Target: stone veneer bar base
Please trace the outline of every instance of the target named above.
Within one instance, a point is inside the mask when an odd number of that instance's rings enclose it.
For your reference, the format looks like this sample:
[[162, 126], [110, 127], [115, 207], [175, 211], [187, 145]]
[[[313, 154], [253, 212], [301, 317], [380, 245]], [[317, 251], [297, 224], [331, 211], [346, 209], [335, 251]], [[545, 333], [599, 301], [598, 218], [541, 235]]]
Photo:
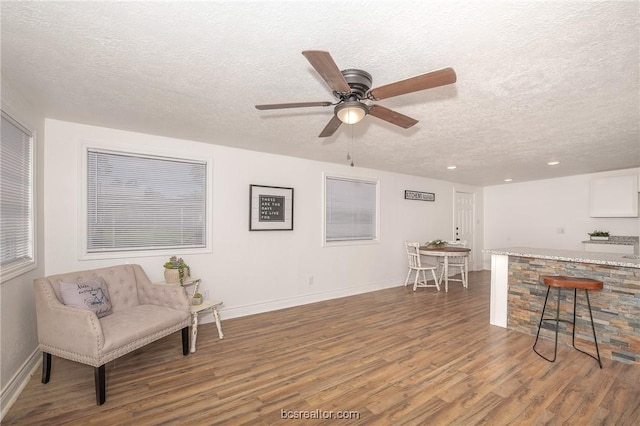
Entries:
[[[607, 358], [627, 363], [640, 364], [640, 269], [614, 266], [510, 256], [508, 271], [508, 305], [507, 328], [535, 336], [540, 318], [547, 288], [540, 280], [541, 275], [562, 275], [591, 278], [603, 281], [604, 286], [602, 291], [591, 291], [589, 294], [601, 356]], [[577, 311], [576, 346], [595, 352], [584, 291], [578, 291]], [[564, 289], [561, 293], [560, 317], [571, 319], [573, 304], [573, 291]], [[560, 322], [559, 342], [571, 345], [571, 325]], [[546, 321], [540, 336], [546, 339], [554, 339], [551, 327], [555, 327], [555, 322]], [[552, 289], [547, 306], [555, 309], [558, 290]]]

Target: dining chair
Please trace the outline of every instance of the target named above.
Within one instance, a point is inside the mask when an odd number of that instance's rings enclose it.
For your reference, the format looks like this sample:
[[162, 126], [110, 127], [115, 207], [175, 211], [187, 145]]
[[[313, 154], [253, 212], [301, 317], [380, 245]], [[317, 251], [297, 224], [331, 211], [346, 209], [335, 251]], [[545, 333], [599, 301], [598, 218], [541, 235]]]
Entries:
[[[415, 271], [413, 290], [414, 292], [417, 287], [436, 287], [439, 292], [440, 290], [440, 284], [436, 272], [437, 266], [421, 265], [421, 257], [419, 252], [420, 244], [417, 242], [405, 242], [405, 246], [408, 259], [409, 268], [405, 282], [405, 287], [408, 283], [412, 272]], [[434, 280], [434, 284], [428, 284], [426, 273], [426, 271], [431, 271]], [[422, 274], [423, 281], [419, 282], [419, 276], [421, 272]]]
[[[458, 256], [449, 256], [448, 261], [448, 267], [450, 271], [452, 267], [453, 268], [457, 268], [460, 270], [460, 274], [461, 278], [449, 278], [448, 281], [457, 281], [461, 282], [464, 288], [468, 288], [468, 259], [469, 253], [465, 253], [464, 255]], [[450, 247], [467, 247], [467, 241], [446, 241], [446, 245]], [[444, 259], [439, 259], [440, 277], [440, 281], [442, 281], [444, 273]]]

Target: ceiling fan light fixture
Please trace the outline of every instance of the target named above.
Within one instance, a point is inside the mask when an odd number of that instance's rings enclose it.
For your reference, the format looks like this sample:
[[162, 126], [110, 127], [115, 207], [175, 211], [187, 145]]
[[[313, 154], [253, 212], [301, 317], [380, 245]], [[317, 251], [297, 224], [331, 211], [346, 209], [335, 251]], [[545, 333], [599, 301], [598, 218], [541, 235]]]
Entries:
[[336, 106], [334, 111], [336, 115], [340, 121], [346, 124], [355, 124], [359, 122], [367, 115], [368, 111], [367, 107], [360, 102], [356, 101], [346, 101]]
[[318, 136], [322, 138], [332, 136], [342, 124], [354, 124], [360, 122], [365, 116], [369, 115], [405, 129], [414, 126], [419, 121], [382, 106], [368, 103], [368, 101], [376, 101], [455, 83], [457, 79], [455, 71], [450, 67], [426, 73], [371, 89], [373, 80], [371, 74], [363, 70], [357, 69], [346, 69], [340, 70], [328, 51], [316, 50], [304, 50], [302, 54], [328, 86], [338, 103], [327, 102], [300, 102], [256, 105], [257, 110], [265, 110], [335, 105], [334, 114], [323, 130]]

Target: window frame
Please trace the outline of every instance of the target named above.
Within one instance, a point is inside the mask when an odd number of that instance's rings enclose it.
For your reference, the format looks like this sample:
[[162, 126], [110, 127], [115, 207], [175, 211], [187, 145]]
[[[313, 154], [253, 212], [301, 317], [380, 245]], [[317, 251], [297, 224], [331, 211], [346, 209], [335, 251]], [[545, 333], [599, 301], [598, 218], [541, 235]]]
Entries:
[[[346, 175], [335, 173], [324, 172], [322, 178], [322, 246], [327, 247], [378, 244], [380, 243], [380, 179], [361, 176]], [[327, 205], [327, 179], [336, 179], [357, 182], [361, 182], [375, 185], [376, 192], [375, 209], [376, 207], [375, 234], [375, 238], [371, 239], [358, 239], [335, 241], [327, 241], [327, 217], [326, 213]]]
[[30, 194], [29, 198], [30, 208], [30, 216], [29, 220], [30, 228], [30, 257], [19, 262], [16, 262], [3, 268], [0, 266], [1, 284], [37, 268], [38, 264], [37, 253], [37, 225], [36, 214], [37, 210], [36, 183], [36, 163], [37, 159], [36, 154], [36, 150], [37, 132], [22, 123], [4, 110], [0, 110], [1, 116], [29, 136], [30, 153], [29, 154], [29, 187]]
[[[90, 141], [85, 141], [80, 144], [79, 172], [78, 221], [79, 225], [78, 232], [78, 260], [91, 260], [138, 257], [167, 256], [212, 253], [212, 228], [213, 218], [212, 214], [213, 200], [213, 158], [209, 156], [190, 155], [184, 151], [158, 149], [150, 150], [143, 148], [134, 148], [111, 144], [103, 144]], [[131, 156], [157, 158], [180, 161], [181, 160], [206, 163], [205, 194], [205, 247], [168, 248], [140, 250], [128, 250], [97, 252], [88, 252], [88, 199], [89, 151], [94, 151]]]

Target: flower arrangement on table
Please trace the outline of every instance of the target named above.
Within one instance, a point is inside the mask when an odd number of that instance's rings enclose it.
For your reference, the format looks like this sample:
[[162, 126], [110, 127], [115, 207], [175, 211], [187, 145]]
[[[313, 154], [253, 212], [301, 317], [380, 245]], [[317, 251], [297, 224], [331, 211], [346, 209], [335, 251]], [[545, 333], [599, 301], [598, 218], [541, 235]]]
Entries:
[[430, 241], [427, 243], [427, 247], [430, 248], [440, 248], [445, 246], [447, 241], [439, 239], [435, 239], [435, 240]]
[[[164, 264], [165, 272], [165, 281], [168, 283], [174, 282], [178, 282], [182, 285], [184, 284], [184, 280], [189, 278], [190, 274], [190, 270], [189, 266], [185, 263], [183, 259], [175, 256], [171, 256], [169, 261]], [[174, 271], [177, 270], [178, 274], [178, 281], [175, 281], [175, 273], [170, 271]]]

